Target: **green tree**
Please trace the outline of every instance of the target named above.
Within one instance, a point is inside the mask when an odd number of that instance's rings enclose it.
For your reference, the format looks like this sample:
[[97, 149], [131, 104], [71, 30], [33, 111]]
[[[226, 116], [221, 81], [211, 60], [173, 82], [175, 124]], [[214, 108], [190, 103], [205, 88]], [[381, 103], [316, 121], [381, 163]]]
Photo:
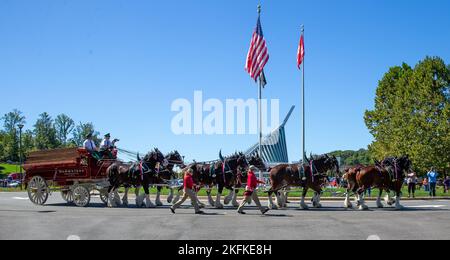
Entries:
[[367, 165], [372, 164], [373, 162], [368, 150], [364, 149], [361, 149], [357, 151], [348, 150], [344, 151], [335, 151], [330, 153], [330, 155], [333, 155], [341, 158], [341, 163], [345, 166]]
[[0, 161], [4, 160], [5, 154], [4, 141], [5, 143], [5, 134], [6, 136], [5, 132], [0, 130]]
[[94, 127], [93, 123], [82, 123], [80, 122], [75, 128], [73, 132], [73, 136], [72, 140], [71, 140], [73, 144], [79, 147], [82, 147], [84, 141], [89, 133], [93, 133], [93, 139], [97, 146], [99, 144], [101, 140], [99, 138], [99, 133], [95, 131], [95, 127]]
[[56, 136], [59, 143], [63, 146], [67, 146], [68, 137], [72, 132], [73, 131], [75, 126], [75, 122], [68, 116], [64, 114], [62, 114], [57, 116], [54, 123], [54, 127], [56, 131]]
[[374, 137], [375, 141], [369, 146], [369, 152], [379, 159], [390, 155], [398, 156], [408, 154], [412, 160], [415, 170], [423, 174], [433, 165], [442, 171], [448, 171], [450, 167], [450, 114], [450, 93], [449, 89], [450, 83], [450, 67], [445, 64], [443, 60], [437, 57], [427, 57], [413, 68], [405, 64], [390, 69], [379, 83], [376, 93], [374, 110], [365, 112], [365, 122], [370, 132]]
[[34, 126], [35, 146], [36, 150], [42, 150], [58, 148], [59, 144], [56, 137], [56, 131], [54, 127], [53, 120], [50, 115], [45, 112], [40, 115]]
[[22, 146], [23, 152], [25, 155], [26, 156], [29, 152], [34, 150], [34, 145], [35, 141], [33, 136], [33, 132], [30, 130], [26, 130], [22, 135]]
[[20, 110], [14, 109], [13, 111], [6, 114], [0, 119], [3, 121], [4, 130], [2, 140], [2, 146], [3, 154], [2, 159], [5, 160], [18, 161], [19, 157], [18, 129], [18, 125], [26, 123], [25, 118]]

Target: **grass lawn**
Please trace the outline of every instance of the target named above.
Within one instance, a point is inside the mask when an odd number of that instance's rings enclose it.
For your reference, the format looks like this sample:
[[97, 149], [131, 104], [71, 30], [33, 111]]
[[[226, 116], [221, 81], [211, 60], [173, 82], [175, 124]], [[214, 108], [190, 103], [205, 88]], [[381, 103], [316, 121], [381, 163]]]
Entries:
[[8, 174], [13, 173], [20, 172], [20, 167], [17, 165], [4, 164], [0, 164], [0, 179], [2, 179], [6, 178]]

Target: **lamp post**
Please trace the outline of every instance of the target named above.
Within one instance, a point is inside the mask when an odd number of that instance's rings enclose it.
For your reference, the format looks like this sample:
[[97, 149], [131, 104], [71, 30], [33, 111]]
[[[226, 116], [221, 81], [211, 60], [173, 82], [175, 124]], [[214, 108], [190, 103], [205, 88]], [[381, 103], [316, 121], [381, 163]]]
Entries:
[[20, 186], [22, 190], [23, 180], [24, 179], [22, 175], [23, 174], [22, 165], [22, 130], [24, 126], [23, 124], [20, 124], [18, 125], [19, 129], [19, 160], [20, 166], [19, 164], [20, 171], [21, 184]]

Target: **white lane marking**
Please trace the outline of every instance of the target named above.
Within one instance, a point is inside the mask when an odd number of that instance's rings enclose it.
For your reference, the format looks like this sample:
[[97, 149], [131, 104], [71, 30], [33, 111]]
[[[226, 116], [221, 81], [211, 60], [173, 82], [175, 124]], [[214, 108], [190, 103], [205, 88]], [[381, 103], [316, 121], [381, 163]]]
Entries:
[[409, 206], [406, 208], [442, 208], [446, 206], [444, 205], [420, 205], [416, 206]]
[[377, 235], [371, 235], [366, 239], [369, 241], [377, 241], [382, 239]]
[[14, 197], [11, 199], [18, 200], [27, 200], [30, 198], [24, 197]]
[[78, 241], [82, 239], [78, 236], [76, 235], [75, 235], [71, 235], [67, 237], [67, 240], [72, 241]]

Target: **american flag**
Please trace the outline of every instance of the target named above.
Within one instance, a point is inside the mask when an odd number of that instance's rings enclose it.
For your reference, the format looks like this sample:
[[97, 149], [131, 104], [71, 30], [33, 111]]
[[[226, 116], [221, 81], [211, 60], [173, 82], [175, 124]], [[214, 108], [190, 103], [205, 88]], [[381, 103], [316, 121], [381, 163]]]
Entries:
[[265, 40], [263, 34], [262, 28], [260, 20], [260, 17], [258, 17], [257, 24], [255, 31], [251, 40], [250, 48], [248, 53], [247, 58], [245, 69], [255, 81], [263, 74], [263, 70], [269, 59], [269, 55]]

